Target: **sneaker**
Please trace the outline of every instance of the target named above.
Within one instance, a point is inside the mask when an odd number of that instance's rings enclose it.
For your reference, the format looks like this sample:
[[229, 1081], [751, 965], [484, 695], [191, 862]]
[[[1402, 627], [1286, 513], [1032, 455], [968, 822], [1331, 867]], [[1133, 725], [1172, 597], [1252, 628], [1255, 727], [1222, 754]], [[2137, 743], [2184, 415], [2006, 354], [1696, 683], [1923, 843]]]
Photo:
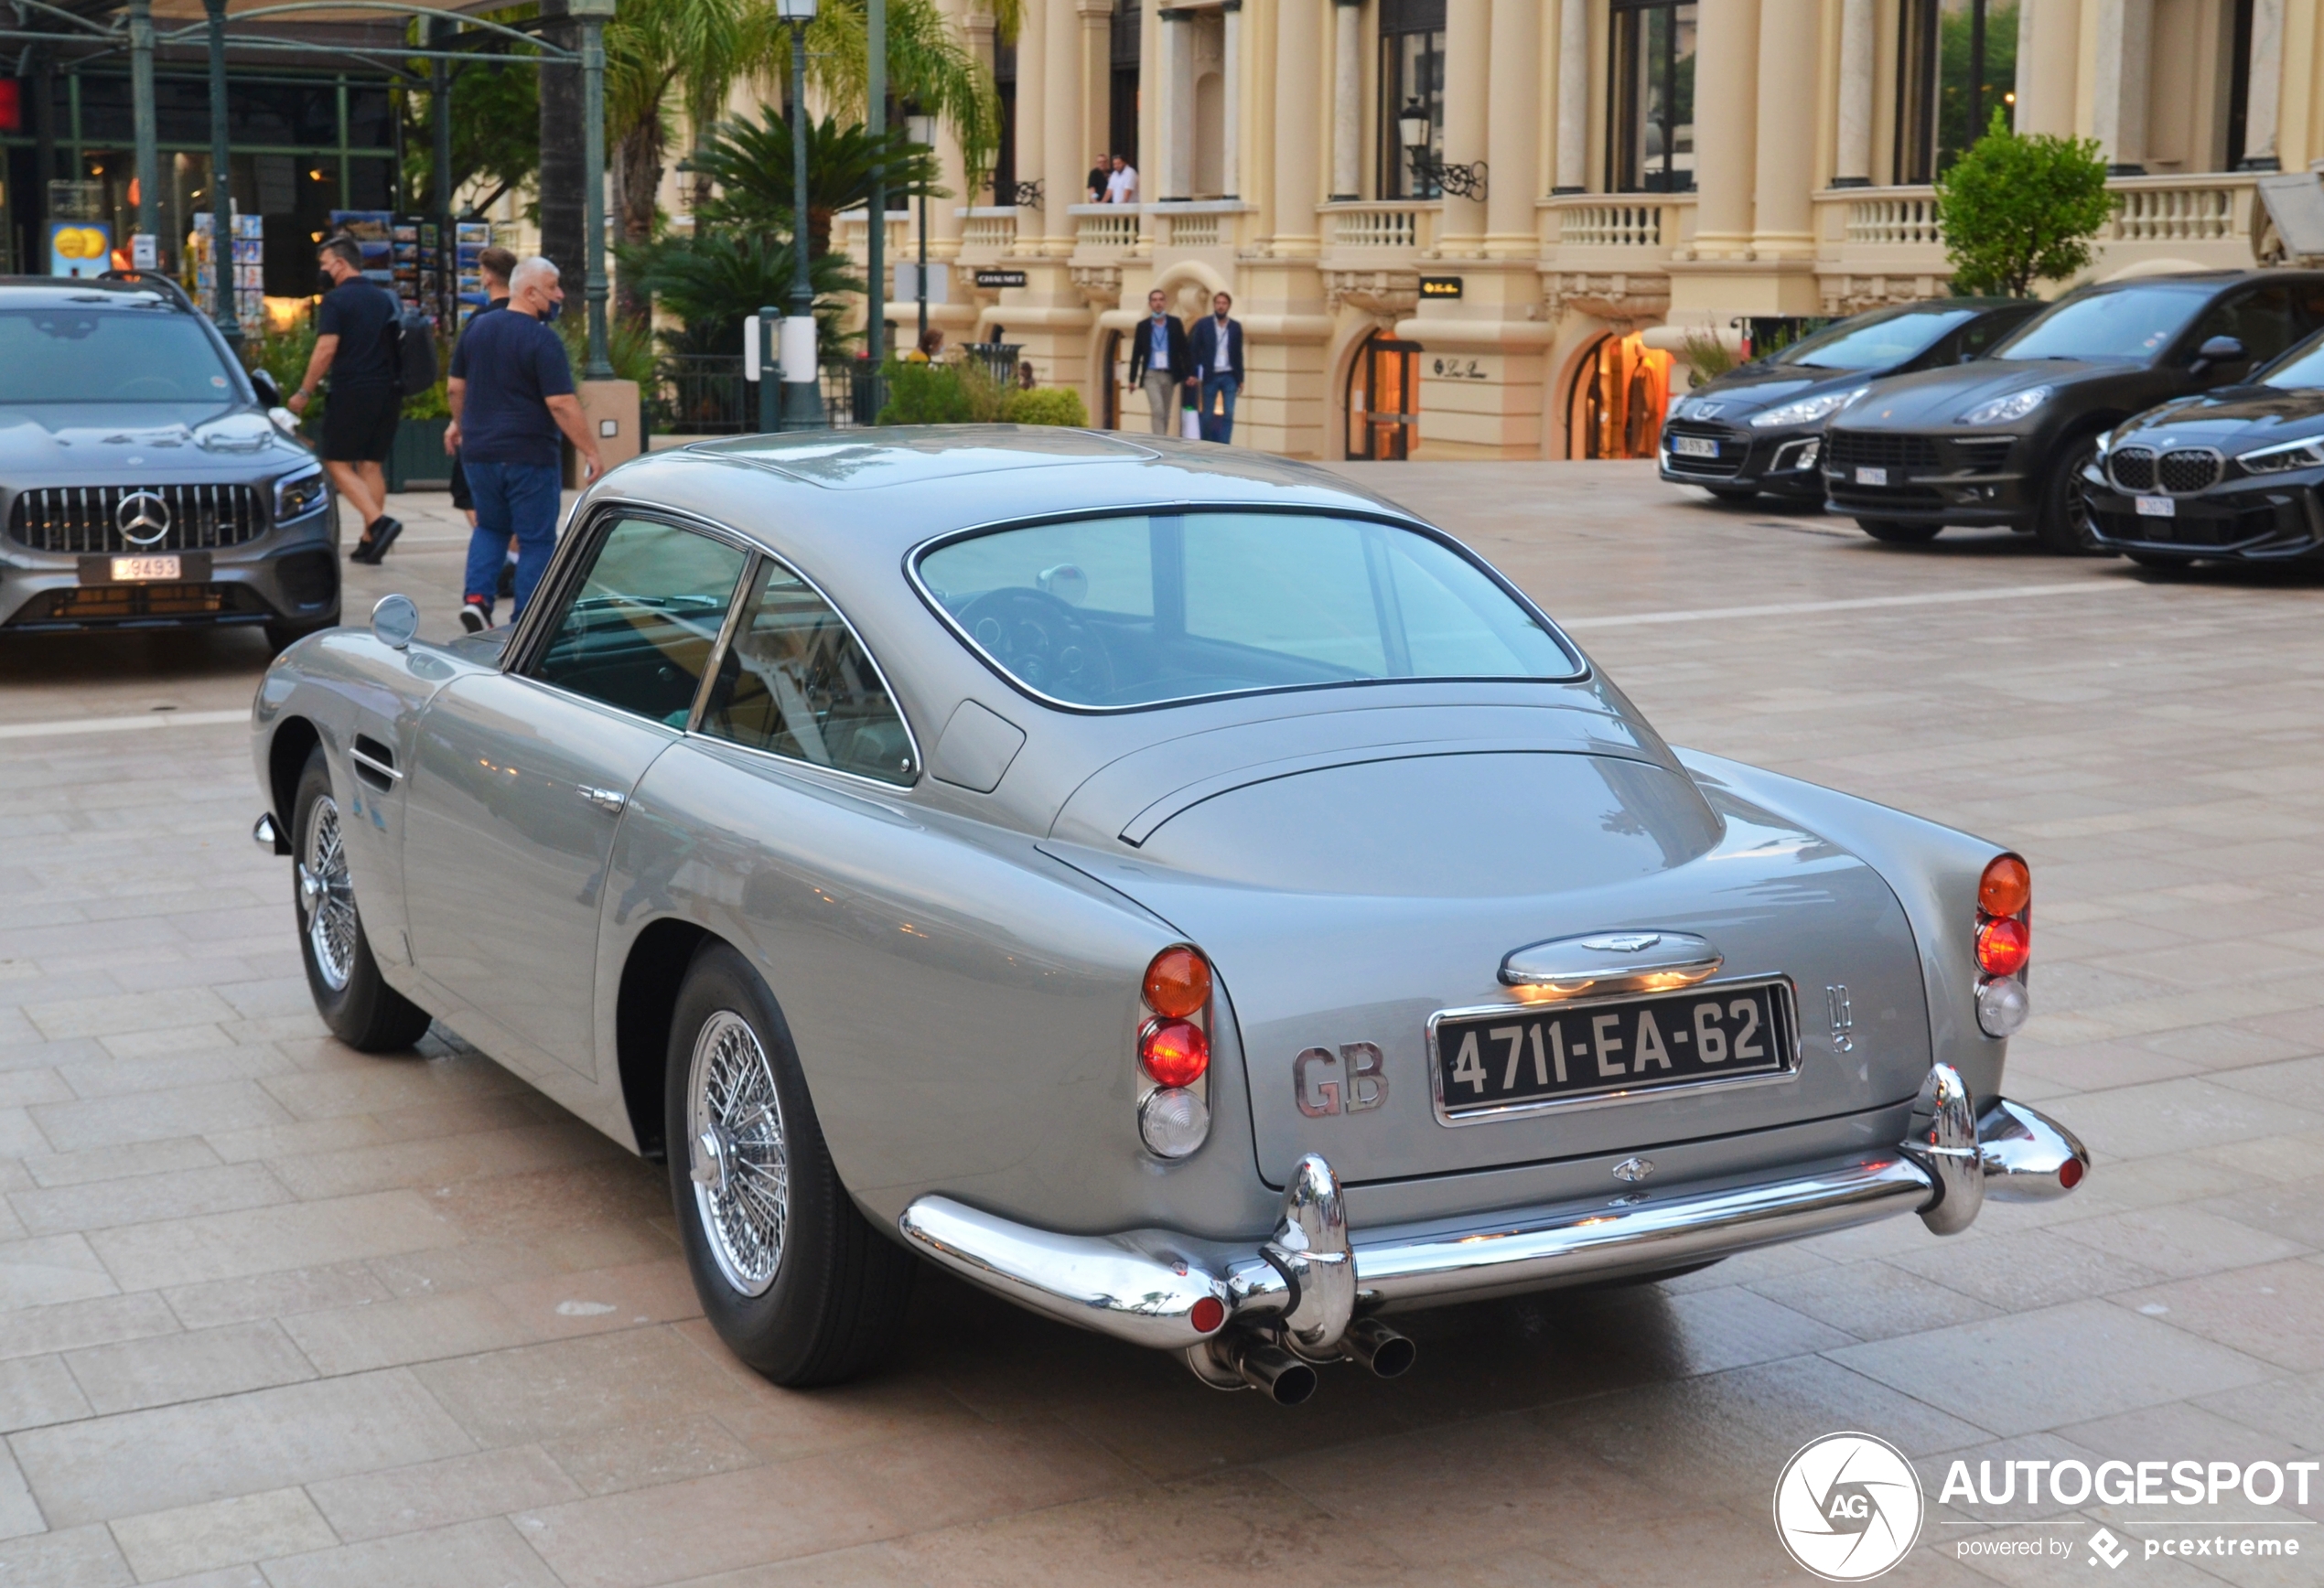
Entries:
[[365, 538], [369, 544], [369, 553], [363, 560], [373, 565], [379, 565], [395, 540], [403, 532], [403, 527], [398, 519], [383, 515], [368, 529]]
[[497, 594], [503, 599], [514, 599], [516, 567], [513, 562], [504, 562], [497, 580]]
[[350, 550], [349, 560], [352, 563], [369, 564], [374, 562], [373, 552], [375, 543], [372, 525], [367, 525], [354, 547]]
[[464, 603], [460, 617], [463, 628], [468, 634], [480, 633], [493, 627], [490, 606], [479, 598], [471, 597]]

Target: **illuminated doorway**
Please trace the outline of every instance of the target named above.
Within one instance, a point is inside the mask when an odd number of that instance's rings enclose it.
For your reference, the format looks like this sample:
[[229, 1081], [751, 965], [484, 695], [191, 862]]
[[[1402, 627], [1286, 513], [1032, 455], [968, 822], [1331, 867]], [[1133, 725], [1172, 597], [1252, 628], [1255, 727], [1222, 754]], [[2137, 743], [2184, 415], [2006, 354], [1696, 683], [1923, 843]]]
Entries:
[[1574, 384], [1569, 408], [1567, 456], [1572, 458], [1642, 458], [1653, 456], [1667, 404], [1673, 359], [1668, 352], [1646, 348], [1637, 332], [1624, 337], [1605, 337], [1584, 358]]
[[1416, 438], [1419, 421], [1419, 344], [1382, 338], [1376, 333], [1360, 348], [1350, 364], [1347, 402], [1348, 456], [1351, 459], [1405, 460]]

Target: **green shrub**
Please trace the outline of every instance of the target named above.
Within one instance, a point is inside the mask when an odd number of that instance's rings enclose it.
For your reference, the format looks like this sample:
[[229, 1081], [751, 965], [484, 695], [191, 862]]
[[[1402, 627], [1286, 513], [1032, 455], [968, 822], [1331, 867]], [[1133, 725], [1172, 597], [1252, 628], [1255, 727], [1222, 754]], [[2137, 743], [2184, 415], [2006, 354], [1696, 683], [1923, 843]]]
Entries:
[[958, 367], [948, 364], [897, 361], [888, 364], [882, 374], [888, 397], [876, 420], [881, 425], [971, 423], [977, 417], [968, 385]]
[[1693, 371], [1693, 384], [1703, 384], [1732, 370], [1740, 362], [1737, 351], [1713, 335], [1706, 333], [1689, 333], [1683, 341], [1683, 357]]
[[1011, 391], [1003, 402], [1001, 417], [1010, 423], [1029, 425], [1088, 427], [1091, 418], [1080, 392], [1070, 388], [1038, 388]]
[[2108, 222], [2114, 200], [2105, 189], [2106, 169], [2095, 140], [2014, 133], [1997, 108], [1985, 134], [1936, 180], [1937, 213], [1953, 270], [1953, 290], [1959, 295], [2001, 294], [2028, 296], [2035, 281], [2068, 278], [2089, 266], [2093, 256], [2089, 241]]

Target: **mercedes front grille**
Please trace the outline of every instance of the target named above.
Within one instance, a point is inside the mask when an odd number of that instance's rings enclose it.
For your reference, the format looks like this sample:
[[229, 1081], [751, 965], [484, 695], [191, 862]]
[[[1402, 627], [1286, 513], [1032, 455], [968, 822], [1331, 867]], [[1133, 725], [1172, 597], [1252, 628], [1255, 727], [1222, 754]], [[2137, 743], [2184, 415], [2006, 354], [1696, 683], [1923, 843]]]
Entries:
[[[34, 488], [16, 493], [7, 531], [16, 543], [41, 553], [124, 553], [220, 549], [245, 544], [266, 532], [269, 518], [265, 496], [257, 486], [236, 484]], [[137, 531], [134, 541], [122, 528], [125, 517]]]

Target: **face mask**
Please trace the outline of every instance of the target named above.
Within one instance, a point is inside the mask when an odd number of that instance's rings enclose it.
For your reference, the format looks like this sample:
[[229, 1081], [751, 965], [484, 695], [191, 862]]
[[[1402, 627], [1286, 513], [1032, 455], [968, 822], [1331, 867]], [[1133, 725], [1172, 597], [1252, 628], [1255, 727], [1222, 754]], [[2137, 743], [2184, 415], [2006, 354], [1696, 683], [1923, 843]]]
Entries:
[[543, 324], [554, 323], [561, 317], [563, 307], [563, 300], [556, 300], [550, 303], [543, 317]]

